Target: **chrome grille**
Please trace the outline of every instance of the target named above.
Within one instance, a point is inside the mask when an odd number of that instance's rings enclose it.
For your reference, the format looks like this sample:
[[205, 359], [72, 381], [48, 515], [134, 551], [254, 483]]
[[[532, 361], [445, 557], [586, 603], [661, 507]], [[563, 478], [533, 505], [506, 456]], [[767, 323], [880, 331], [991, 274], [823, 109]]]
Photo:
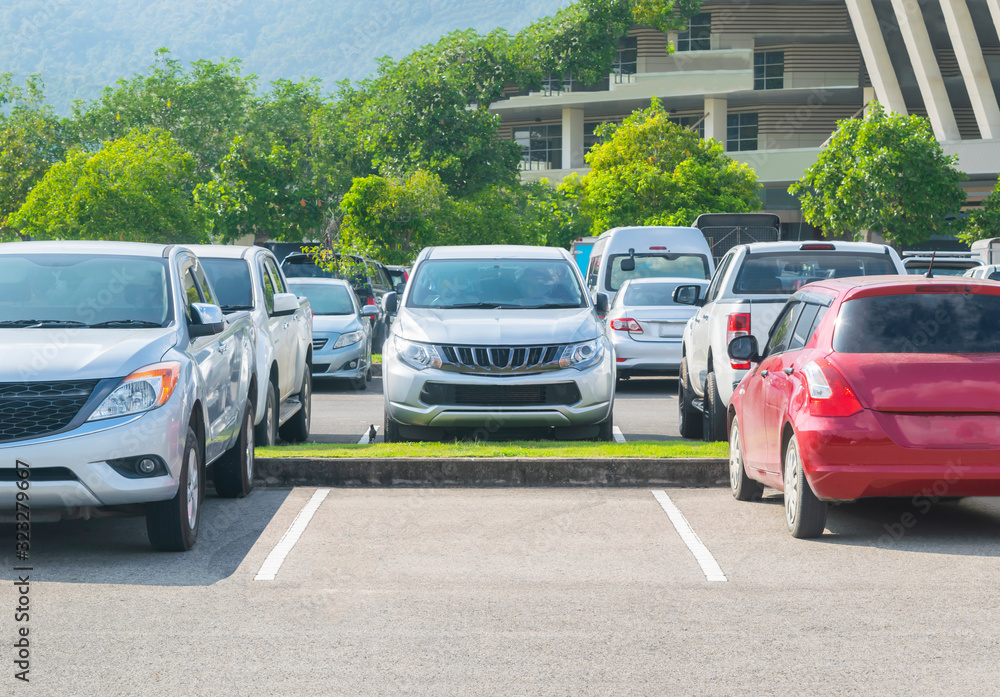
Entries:
[[444, 345], [439, 347], [443, 362], [442, 369], [463, 372], [499, 374], [518, 374], [556, 369], [564, 347], [560, 345], [540, 346], [468, 346]]
[[323, 348], [327, 344], [328, 340], [327, 338], [313, 338], [312, 345], [314, 350], [319, 350]]

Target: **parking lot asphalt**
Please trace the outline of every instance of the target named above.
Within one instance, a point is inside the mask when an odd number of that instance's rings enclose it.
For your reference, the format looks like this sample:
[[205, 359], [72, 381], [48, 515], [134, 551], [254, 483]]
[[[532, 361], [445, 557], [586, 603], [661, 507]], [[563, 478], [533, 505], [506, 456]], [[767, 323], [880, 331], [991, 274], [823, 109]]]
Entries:
[[[302, 514], [316, 489], [259, 490], [243, 501], [208, 500], [200, 543], [186, 555], [147, 552], [142, 518], [81, 521], [34, 526], [31, 585], [32, 693], [48, 695], [373, 695], [400, 694], [455, 695], [986, 694], [995, 691], [1000, 625], [993, 599], [1000, 548], [1000, 503], [982, 498], [915, 508], [907, 502], [870, 501], [832, 509], [826, 536], [814, 541], [794, 540], [785, 532], [780, 495], [768, 489], [761, 503], [737, 503], [725, 489], [668, 489], [665, 494], [683, 518], [673, 522], [650, 489], [448, 490], [327, 490], [305, 526]], [[293, 526], [301, 533], [270, 582], [254, 579]], [[712, 582], [679, 531], [685, 522], [726, 578]], [[4, 644], [13, 643], [15, 593], [10, 582], [1, 597], [11, 607], [0, 624]], [[17, 692], [9, 668], [0, 678], [0, 695]], [[1, 577], [12, 580], [13, 555], [6, 552]], [[0, 526], [0, 534], [15, 538], [11, 526]]]
[[[378, 433], [376, 441], [380, 441], [383, 421], [382, 378], [374, 377], [365, 390], [354, 390], [348, 381], [318, 379], [314, 381], [312, 424], [310, 441], [324, 443], [357, 443], [371, 425], [375, 425]], [[634, 378], [619, 383], [615, 400], [615, 422], [627, 440], [660, 440], [679, 439], [676, 396], [677, 392], [677, 379]]]

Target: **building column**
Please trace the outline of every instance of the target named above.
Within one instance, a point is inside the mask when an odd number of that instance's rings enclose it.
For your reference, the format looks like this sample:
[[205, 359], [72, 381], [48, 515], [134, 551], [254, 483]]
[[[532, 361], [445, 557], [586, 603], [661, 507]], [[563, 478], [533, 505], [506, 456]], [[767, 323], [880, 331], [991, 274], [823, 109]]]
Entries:
[[907, 111], [900, 87], [885, 44], [878, 18], [874, 10], [871, 0], [847, 0], [847, 6], [854, 30], [859, 42], [863, 57], [879, 101], [888, 111], [906, 115]]
[[991, 13], [997, 34], [1000, 34], [1000, 0], [987, 0], [987, 4]]
[[584, 111], [580, 109], [564, 108], [562, 112], [562, 169], [578, 169], [586, 166], [584, 158]]
[[724, 96], [705, 97], [704, 104], [705, 119], [704, 124], [704, 135], [705, 139], [713, 138], [720, 142], [725, 150], [727, 145], [727, 131], [728, 99]]
[[928, 116], [937, 139], [944, 141], [961, 140], [954, 114], [919, 4], [910, 0], [891, 0], [897, 20]]
[[[1000, 138], [1000, 110], [974, 26], [965, 0], [940, 0], [941, 7], [957, 60], [959, 64], [982, 138], [987, 139]], [[995, 3], [991, 1], [991, 12]]]

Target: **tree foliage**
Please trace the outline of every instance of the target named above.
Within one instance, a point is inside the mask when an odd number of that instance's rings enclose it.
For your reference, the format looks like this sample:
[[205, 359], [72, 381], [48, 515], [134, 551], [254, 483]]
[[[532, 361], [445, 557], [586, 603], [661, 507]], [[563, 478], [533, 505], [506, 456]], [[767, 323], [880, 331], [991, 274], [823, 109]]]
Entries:
[[954, 167], [958, 158], [945, 156], [926, 117], [890, 115], [875, 101], [863, 120], [843, 120], [818, 159], [788, 191], [800, 198], [805, 219], [812, 225], [823, 228], [827, 235], [863, 239], [868, 231], [876, 233], [892, 244], [906, 246], [925, 241], [934, 233], [947, 232], [953, 224], [948, 219], [957, 214], [966, 197], [960, 183], [965, 176]]
[[1000, 180], [998, 185], [982, 203], [980, 207], [972, 210], [967, 219], [963, 230], [959, 236], [963, 241], [969, 244], [978, 240], [1000, 237]]
[[591, 218], [594, 235], [612, 227], [628, 225], [690, 225], [701, 212], [750, 212], [760, 209], [759, 186], [756, 175], [749, 166], [735, 161], [725, 155], [721, 144], [713, 140], [701, 140], [693, 130], [670, 122], [662, 105], [655, 97], [650, 106], [627, 117], [620, 126], [605, 124], [597, 131], [604, 141], [591, 149], [586, 158], [591, 170], [582, 178], [570, 177], [561, 187], [566, 194], [580, 197], [583, 212]]
[[12, 217], [11, 224], [39, 239], [67, 239], [143, 241], [152, 242], [195, 242], [204, 240], [203, 229], [191, 198], [192, 178], [196, 168], [195, 158], [178, 145], [167, 132], [160, 129], [136, 129], [92, 154], [80, 149], [71, 150], [65, 160], [52, 166], [29, 194], [25, 203]]

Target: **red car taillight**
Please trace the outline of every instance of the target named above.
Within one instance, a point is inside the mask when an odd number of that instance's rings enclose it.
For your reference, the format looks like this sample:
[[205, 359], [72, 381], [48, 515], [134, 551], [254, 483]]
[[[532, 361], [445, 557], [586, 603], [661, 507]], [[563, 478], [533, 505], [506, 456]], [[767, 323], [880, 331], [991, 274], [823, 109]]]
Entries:
[[642, 333], [644, 331], [636, 320], [629, 318], [621, 318], [619, 319], [613, 319], [610, 324], [611, 328], [618, 331], [626, 331], [638, 333]]
[[369, 306], [373, 306], [377, 303], [376, 302], [374, 297], [368, 297], [366, 300], [366, 305]]
[[[749, 313], [733, 313], [728, 316], [726, 345], [728, 346], [733, 339], [742, 336], [749, 335], [751, 330], [751, 319]], [[741, 370], [748, 370], [751, 366], [751, 362], [739, 362], [731, 360], [731, 368]]]
[[805, 378], [810, 398], [809, 403], [810, 413], [815, 416], [850, 416], [859, 412], [863, 408], [853, 391], [833, 365], [827, 359], [822, 359], [806, 364], [802, 369], [802, 373]]

